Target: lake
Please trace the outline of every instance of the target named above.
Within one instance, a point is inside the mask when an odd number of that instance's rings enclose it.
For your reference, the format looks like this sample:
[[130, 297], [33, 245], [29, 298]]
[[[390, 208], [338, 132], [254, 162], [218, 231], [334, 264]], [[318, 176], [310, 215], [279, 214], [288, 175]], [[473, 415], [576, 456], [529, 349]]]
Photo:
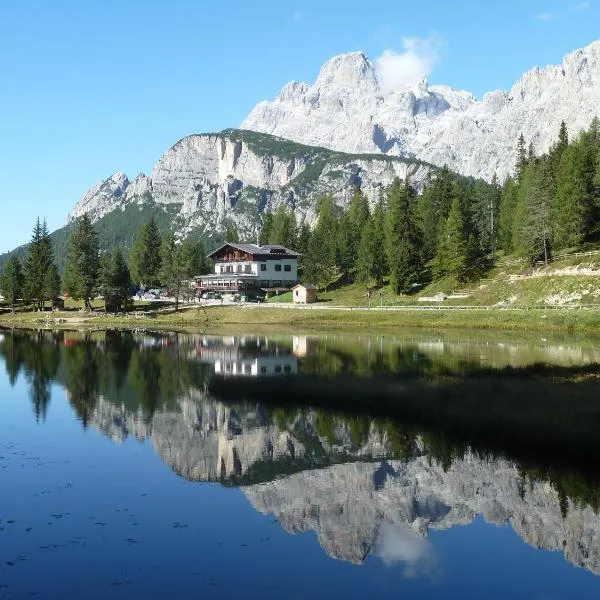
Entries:
[[236, 598], [243, 596], [266, 598], [600, 598], [600, 346], [593, 340], [494, 335], [417, 333], [400, 336], [198, 335], [141, 331], [0, 331], [0, 598]]

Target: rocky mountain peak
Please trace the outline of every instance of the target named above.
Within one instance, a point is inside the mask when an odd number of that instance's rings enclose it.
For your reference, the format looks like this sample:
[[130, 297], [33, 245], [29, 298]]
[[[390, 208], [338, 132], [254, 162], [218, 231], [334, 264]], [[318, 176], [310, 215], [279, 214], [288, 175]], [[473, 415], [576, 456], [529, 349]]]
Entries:
[[327, 61], [321, 68], [315, 86], [326, 87], [333, 86], [338, 87], [363, 88], [374, 92], [379, 90], [379, 83], [374, 65], [364, 52], [352, 52], [338, 55]]
[[516, 141], [521, 133], [541, 152], [545, 152], [556, 138], [560, 122], [564, 119], [572, 135], [587, 126], [600, 111], [600, 40], [566, 56], [561, 64], [534, 68], [526, 72], [509, 91], [498, 90], [487, 93], [482, 101], [469, 92], [440, 85], [430, 86], [426, 78], [414, 86], [383, 94], [374, 63], [361, 51], [335, 56], [323, 66], [314, 84], [295, 84], [271, 101], [262, 102], [253, 109], [241, 125], [245, 129], [267, 132], [299, 142], [354, 153], [382, 152], [386, 154], [414, 157], [439, 165], [445, 164], [462, 174], [491, 179], [495, 172], [501, 179], [513, 172], [516, 156]]

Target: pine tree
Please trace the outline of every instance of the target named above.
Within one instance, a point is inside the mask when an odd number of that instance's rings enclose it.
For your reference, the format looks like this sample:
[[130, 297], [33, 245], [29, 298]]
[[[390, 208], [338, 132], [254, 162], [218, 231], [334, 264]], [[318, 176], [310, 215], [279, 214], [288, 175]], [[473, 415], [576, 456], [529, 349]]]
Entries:
[[295, 248], [297, 239], [297, 225], [294, 211], [288, 208], [284, 205], [280, 205], [273, 215], [267, 239], [267, 243], [275, 245], [281, 245], [293, 249]]
[[159, 285], [160, 281], [159, 270], [160, 272], [160, 257], [161, 239], [159, 229], [153, 216], [148, 223], [142, 225], [135, 239], [132, 251], [131, 262], [131, 270], [136, 283], [138, 283], [141, 289], [148, 289]]
[[271, 211], [265, 211], [263, 216], [261, 230], [259, 236], [259, 245], [265, 245], [269, 243], [269, 241], [273, 224], [273, 215]]
[[95, 291], [100, 264], [98, 240], [97, 234], [88, 215], [84, 214], [77, 221], [70, 239], [70, 245], [65, 268], [64, 281], [66, 291], [76, 300], [83, 299], [86, 310], [91, 310], [91, 300]]
[[363, 230], [369, 220], [370, 214], [368, 201], [360, 189], [356, 189], [353, 195], [349, 206], [339, 223], [337, 245], [337, 259], [338, 265], [347, 279], [351, 280], [354, 276], [356, 271], [359, 247], [361, 241]]
[[186, 279], [191, 279], [196, 276], [210, 272], [210, 267], [209, 263], [202, 240], [195, 241], [190, 238], [186, 238], [182, 243], [181, 252], [181, 256], [183, 268], [183, 274]]
[[9, 303], [13, 314], [15, 311], [15, 306], [18, 300], [22, 297], [23, 289], [23, 276], [20, 262], [16, 256], [10, 255], [0, 276], [0, 291], [4, 297], [5, 301]]
[[375, 226], [372, 218], [368, 218], [362, 229], [356, 264], [356, 281], [367, 284], [375, 274], [376, 253], [375, 230]]
[[562, 156], [558, 173], [553, 215], [554, 227], [554, 239], [558, 247], [565, 247], [576, 246], [591, 238], [596, 228], [594, 179], [595, 173], [595, 158], [593, 150], [593, 146], [585, 136], [581, 136], [578, 140], [567, 147]]
[[509, 252], [514, 249], [513, 236], [513, 221], [518, 200], [518, 184], [514, 179], [509, 177], [506, 180], [502, 188], [501, 193], [499, 214], [498, 239], [499, 245], [505, 252]]
[[36, 301], [37, 309], [43, 310], [46, 298], [44, 282], [48, 271], [53, 268], [54, 260], [52, 245], [45, 220], [42, 223], [38, 217], [36, 222], [28, 249], [24, 267], [24, 297], [27, 302]]
[[161, 268], [160, 275], [162, 284], [168, 288], [175, 298], [175, 309], [178, 310], [184, 277], [181, 252], [181, 245], [177, 244], [174, 235], [171, 231], [167, 231], [164, 236], [161, 247]]
[[120, 248], [111, 253], [103, 254], [99, 276], [99, 289], [104, 298], [105, 307], [105, 311], [118, 312], [128, 307], [132, 301], [132, 285], [130, 273]]
[[385, 198], [381, 197], [376, 206], [373, 215], [373, 259], [372, 276], [375, 280], [376, 285], [379, 287], [383, 285], [384, 277], [389, 271], [386, 247], [386, 234], [385, 227], [387, 210]]
[[459, 281], [463, 281], [467, 256], [467, 240], [465, 239], [464, 224], [464, 218], [459, 199], [455, 197], [452, 203], [448, 217], [440, 233], [437, 252], [434, 262], [434, 277], [441, 278], [447, 275], [455, 275]]
[[56, 298], [60, 293], [61, 280], [56, 266], [53, 262], [45, 273], [43, 285], [43, 298], [51, 300]]
[[524, 196], [524, 209], [520, 215], [518, 224], [519, 228], [519, 248], [522, 254], [532, 263], [543, 259], [547, 264], [550, 257], [552, 182], [549, 171], [551, 167], [547, 161], [536, 168], [532, 165], [528, 166], [527, 171], [524, 175], [525, 188], [523, 192]]
[[390, 271], [390, 285], [397, 294], [407, 291], [413, 283], [417, 280], [422, 268], [421, 241], [418, 229], [416, 225], [412, 207], [413, 193], [412, 189], [407, 181], [403, 183], [397, 178], [390, 188], [388, 199], [388, 213], [386, 237], [388, 262]]
[[336, 242], [339, 223], [335, 202], [331, 196], [326, 196], [318, 202], [318, 214], [317, 223], [311, 237], [307, 254], [304, 263], [303, 277], [306, 282], [315, 284], [326, 289], [327, 285], [333, 276], [336, 268]]
[[476, 182], [470, 191], [472, 196], [472, 219], [474, 227], [476, 231], [480, 247], [483, 252], [490, 252], [494, 253], [497, 245], [498, 231], [498, 224], [500, 205], [501, 192], [495, 173], [490, 184], [482, 180]]
[[423, 242], [423, 252], [424, 258], [429, 259], [435, 255], [440, 229], [447, 217], [456, 191], [454, 176], [445, 164], [442, 169], [438, 171], [424, 189], [418, 204], [418, 213]]

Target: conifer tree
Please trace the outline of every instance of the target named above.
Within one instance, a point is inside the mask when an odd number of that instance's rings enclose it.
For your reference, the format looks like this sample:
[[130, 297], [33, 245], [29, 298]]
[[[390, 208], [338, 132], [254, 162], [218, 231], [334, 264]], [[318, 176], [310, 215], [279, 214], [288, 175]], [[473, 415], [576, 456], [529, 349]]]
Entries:
[[554, 239], [558, 247], [567, 247], [580, 245], [584, 241], [590, 238], [595, 226], [595, 195], [594, 191], [595, 159], [592, 148], [583, 135], [577, 141], [567, 147], [562, 156], [558, 173], [553, 215], [554, 227]]
[[130, 273], [120, 248], [111, 253], [105, 253], [102, 258], [99, 276], [99, 289], [104, 298], [105, 307], [105, 311], [109, 310], [117, 312], [126, 308], [132, 303], [132, 285]]
[[418, 204], [419, 220], [423, 238], [423, 254], [426, 259], [430, 259], [435, 255], [440, 228], [446, 220], [456, 189], [454, 183], [454, 176], [445, 164], [442, 169], [436, 173], [430, 182], [426, 185]]
[[60, 288], [61, 282], [56, 265], [53, 262], [45, 273], [43, 285], [43, 295], [44, 299], [52, 300], [60, 294]]
[[455, 197], [452, 203], [448, 217], [440, 233], [437, 252], [434, 262], [434, 274], [436, 278], [441, 278], [447, 275], [455, 275], [459, 281], [463, 281], [464, 277], [467, 257], [467, 242], [465, 235], [464, 217], [459, 199]]
[[367, 223], [370, 216], [368, 201], [360, 189], [356, 189], [351, 200], [350, 205], [340, 221], [338, 229], [338, 246], [337, 250], [338, 264], [343, 274], [350, 280], [354, 277], [357, 265], [359, 246], [361, 241], [363, 230]]
[[83, 299], [86, 310], [91, 310], [91, 300], [95, 292], [100, 265], [99, 250], [97, 234], [88, 215], [84, 214], [77, 221], [70, 239], [70, 245], [65, 268], [64, 281], [66, 291], [76, 300]]
[[174, 235], [172, 231], [167, 231], [164, 236], [161, 247], [161, 267], [160, 276], [162, 284], [168, 288], [175, 298], [175, 306], [177, 311], [182, 290], [184, 275], [182, 260], [181, 245], [176, 242]]
[[273, 215], [271, 211], [266, 210], [263, 215], [261, 230], [259, 236], [259, 245], [265, 245], [269, 243], [269, 241], [273, 224]]
[[319, 205], [317, 223], [311, 237], [307, 254], [304, 264], [304, 281], [314, 283], [319, 287], [326, 287], [334, 274], [336, 265], [336, 242], [338, 230], [338, 223], [337, 208], [332, 197], [328, 195], [320, 200]]
[[519, 215], [518, 228], [519, 250], [532, 263], [541, 259], [547, 263], [550, 257], [551, 223], [552, 181], [549, 171], [551, 166], [547, 161], [536, 168], [532, 165], [528, 166], [524, 175], [523, 208]]
[[182, 242], [181, 255], [184, 277], [187, 279], [210, 272], [210, 267], [209, 263], [202, 240], [195, 241], [191, 238], [187, 238]]
[[284, 205], [280, 205], [273, 215], [267, 239], [267, 243], [277, 245], [281, 245], [289, 248], [294, 249], [296, 245], [297, 235], [297, 225], [294, 211]]
[[359, 245], [356, 263], [356, 280], [362, 283], [368, 284], [371, 278], [375, 276], [376, 251], [375, 228], [373, 219], [369, 217], [363, 227]]
[[375, 207], [373, 215], [373, 257], [372, 276], [375, 280], [377, 286], [382, 286], [384, 281], [384, 276], [389, 272], [386, 247], [386, 233], [385, 228], [387, 209], [385, 198], [382, 196]]
[[397, 294], [408, 290], [412, 283], [416, 282], [422, 268], [421, 243], [419, 232], [415, 222], [412, 205], [413, 193], [408, 181], [402, 182], [396, 178], [390, 189], [388, 199], [388, 215], [386, 236], [388, 261], [390, 273], [390, 285]]
[[514, 178], [509, 177], [505, 181], [501, 192], [499, 216], [498, 235], [499, 246], [508, 253], [514, 249], [513, 238], [513, 221], [518, 200], [518, 184]]
[[30, 302], [36, 300], [37, 310], [43, 310], [46, 298], [44, 285], [47, 272], [54, 267], [54, 257], [52, 245], [45, 220], [42, 223], [38, 217], [35, 225], [31, 240], [29, 244], [24, 266], [24, 294], [26, 301]]
[[134, 242], [131, 259], [131, 269], [134, 279], [141, 289], [147, 289], [160, 285], [160, 255], [161, 239], [159, 229], [153, 216], [150, 221], [142, 226], [139, 231]]
[[10, 255], [0, 276], [0, 291], [4, 297], [5, 301], [9, 303], [13, 314], [15, 311], [15, 306], [18, 300], [22, 297], [23, 287], [23, 275], [20, 262], [16, 256]]

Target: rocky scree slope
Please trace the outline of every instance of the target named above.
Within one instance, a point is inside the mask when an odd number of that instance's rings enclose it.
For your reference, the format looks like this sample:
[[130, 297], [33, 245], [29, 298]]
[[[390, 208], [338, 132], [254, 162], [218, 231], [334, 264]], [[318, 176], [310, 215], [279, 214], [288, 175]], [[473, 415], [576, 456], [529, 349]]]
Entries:
[[546, 152], [556, 137], [562, 119], [573, 133], [587, 127], [594, 116], [600, 116], [600, 40], [566, 56], [561, 64], [532, 69], [524, 74], [509, 91], [498, 90], [489, 92], [480, 101], [469, 92], [421, 81], [418, 85], [389, 92], [385, 90], [375, 65], [362, 51], [336, 56], [323, 65], [314, 84], [291, 82], [284, 87], [274, 100], [259, 103], [242, 123], [241, 128], [273, 134], [311, 145], [324, 146], [347, 152], [373, 152], [417, 158], [441, 166], [445, 164], [464, 175], [491, 179], [495, 172], [501, 180], [513, 171], [516, 158], [515, 146], [520, 133], [533, 143], [538, 153]]

